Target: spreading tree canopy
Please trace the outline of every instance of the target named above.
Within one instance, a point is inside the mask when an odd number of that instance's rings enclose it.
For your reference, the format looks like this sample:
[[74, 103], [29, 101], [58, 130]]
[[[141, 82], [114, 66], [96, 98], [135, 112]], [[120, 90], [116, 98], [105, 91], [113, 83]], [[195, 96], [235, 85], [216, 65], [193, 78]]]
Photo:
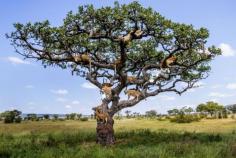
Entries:
[[197, 112], [207, 112], [211, 114], [211, 117], [215, 112], [224, 110], [224, 106], [212, 101], [208, 101], [210, 102], [206, 102], [205, 104], [199, 104], [196, 109]]
[[[155, 96], [161, 93], [168, 92], [173, 92], [181, 94], [194, 86], [196, 82], [207, 77], [210, 70], [209, 62], [220, 54], [220, 50], [213, 46], [205, 47], [209, 33], [206, 28], [196, 28], [192, 25], [185, 24], [174, 22], [165, 18], [151, 8], [144, 8], [137, 1], [126, 5], [121, 5], [116, 1], [113, 7], [94, 8], [93, 5], [80, 6], [77, 13], [69, 12], [61, 25], [62, 26], [53, 26], [47, 21], [23, 24], [19, 23], [14, 24], [15, 31], [7, 35], [15, 47], [17, 52], [26, 58], [31, 58], [42, 62], [42, 66], [58, 66], [64, 69], [71, 69], [71, 73], [83, 77], [103, 91], [106, 95], [103, 99], [101, 107], [103, 112], [108, 113], [110, 117], [123, 108], [130, 107], [151, 96]], [[119, 96], [125, 91], [127, 95], [135, 98], [131, 99], [121, 100]]]

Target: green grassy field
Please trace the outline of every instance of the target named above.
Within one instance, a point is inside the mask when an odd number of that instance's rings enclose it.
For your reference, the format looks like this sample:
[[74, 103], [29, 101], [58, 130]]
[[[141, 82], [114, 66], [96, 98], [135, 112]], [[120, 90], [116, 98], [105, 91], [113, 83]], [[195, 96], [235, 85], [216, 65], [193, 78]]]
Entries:
[[96, 136], [95, 131], [96, 121], [92, 120], [86, 122], [76, 121], [55, 121], [23, 122], [20, 124], [6, 124], [0, 123], [0, 158], [16, 157], [17, 158], [52, 158], [78, 158], [82, 157], [89, 158], [108, 158], [106, 157], [115, 158], [133, 157], [136, 158], [142, 157], [172, 158], [170, 157], [203, 158], [230, 158], [236, 157], [236, 120], [230, 119], [204, 120], [188, 124], [182, 124], [172, 123], [168, 121], [149, 120], [143, 119], [140, 120], [132, 119], [115, 120], [116, 143], [114, 146], [108, 147], [103, 147], [95, 143]]

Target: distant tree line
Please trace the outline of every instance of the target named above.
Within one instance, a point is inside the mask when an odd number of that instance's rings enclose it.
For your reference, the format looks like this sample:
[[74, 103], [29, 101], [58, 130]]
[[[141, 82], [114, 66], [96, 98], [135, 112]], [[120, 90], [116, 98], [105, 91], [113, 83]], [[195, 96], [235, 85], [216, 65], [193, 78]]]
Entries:
[[[171, 122], [186, 123], [187, 123], [201, 120], [202, 118], [211, 119], [220, 119], [227, 118], [230, 113], [233, 119], [236, 112], [236, 104], [229, 105], [225, 106], [221, 105], [220, 104], [215, 102], [210, 101], [205, 103], [200, 104], [194, 109], [191, 107], [185, 107], [178, 109], [176, 108], [168, 110], [168, 114], [160, 114], [155, 110], [151, 110], [147, 111], [143, 114], [137, 112], [133, 112], [133, 113], [129, 110], [124, 111], [125, 115], [124, 117], [119, 111], [115, 116], [114, 119], [121, 119], [125, 118], [127, 119], [134, 118], [141, 119], [145, 118], [147, 119], [170, 120]], [[66, 114], [64, 118], [60, 118], [58, 114], [52, 114], [54, 115], [45, 114], [40, 116], [36, 116], [38, 115], [33, 113], [28, 114], [23, 118], [21, 117], [22, 113], [21, 111], [17, 110], [11, 110], [0, 113], [0, 121], [2, 121], [5, 123], [19, 123], [22, 121], [30, 121], [51, 120], [55, 120], [53, 121], [60, 120], [62, 121], [67, 120], [73, 120], [88, 121], [88, 119], [95, 119], [95, 115], [91, 113], [90, 117], [86, 116], [87, 117], [84, 116], [80, 113], [74, 113]]]
[[[50, 120], [54, 120], [54, 121], [58, 120], [62, 121], [67, 120], [73, 120], [88, 121], [89, 118], [88, 117], [84, 117], [83, 115], [79, 113], [79, 114], [76, 113], [66, 114], [65, 117], [61, 118], [58, 114], [54, 114], [52, 115], [46, 114], [38, 116], [37, 114], [33, 113], [28, 114], [24, 117], [22, 117], [22, 112], [18, 110], [11, 110], [0, 113], [0, 121], [3, 121], [5, 123], [21, 123], [23, 121], [33, 121]], [[90, 119], [94, 119], [94, 115], [92, 115], [91, 114]]]
[[139, 119], [144, 118], [148, 119], [169, 120], [172, 122], [183, 123], [189, 123], [195, 121], [199, 121], [204, 118], [209, 119], [220, 119], [227, 118], [228, 114], [232, 114], [232, 118], [234, 118], [234, 113], [236, 113], [236, 104], [234, 105], [225, 106], [221, 105], [220, 104], [215, 102], [210, 101], [205, 103], [200, 104], [194, 109], [191, 107], [183, 107], [179, 109], [176, 108], [168, 110], [168, 114], [167, 115], [163, 114], [158, 114], [156, 110], [150, 110], [145, 112], [145, 114], [142, 114], [135, 112], [132, 113], [130, 110], [126, 110], [125, 113], [125, 117], [123, 117], [119, 112], [118, 115], [114, 118], [118, 119], [127, 118], [137, 118]]

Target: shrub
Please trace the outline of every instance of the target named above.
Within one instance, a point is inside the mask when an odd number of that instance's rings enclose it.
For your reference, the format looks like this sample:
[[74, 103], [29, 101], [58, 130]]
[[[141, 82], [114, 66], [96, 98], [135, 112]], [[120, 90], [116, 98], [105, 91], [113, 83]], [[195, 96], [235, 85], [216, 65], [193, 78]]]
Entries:
[[16, 118], [19, 117], [20, 117], [21, 113], [22, 112], [17, 110], [13, 110], [11, 111], [5, 111], [5, 112], [1, 114], [1, 118], [2, 116], [4, 119], [4, 123], [14, 123]]
[[160, 121], [165, 121], [166, 119], [166, 117], [161, 117], [163, 116], [159, 117], [156, 119]]
[[235, 115], [233, 113], [231, 116], [232, 119], [235, 119]]
[[207, 118], [207, 114], [202, 113], [201, 112], [199, 116], [201, 119], [206, 118]]
[[46, 114], [42, 116], [44, 117], [43, 118], [46, 120], [47, 120], [51, 117], [47, 114]]
[[19, 115], [18, 117], [15, 118], [15, 123], [21, 123], [22, 119]]
[[37, 119], [37, 115], [33, 113], [31, 114], [27, 114], [26, 120], [27, 119], [32, 121], [36, 121]]
[[58, 120], [59, 115], [57, 114], [55, 114], [51, 117], [53, 117], [53, 120]]
[[192, 115], [188, 114], [189, 115], [178, 115], [173, 118], [170, 119], [171, 122], [184, 123], [189, 123], [197, 121], [200, 121], [201, 118], [196, 115]]
[[81, 119], [80, 117], [80, 121], [88, 121], [88, 117], [82, 117]]
[[13, 123], [14, 121], [14, 117], [13, 117], [9, 115], [7, 115], [6, 117], [5, 115], [4, 122], [5, 123]]

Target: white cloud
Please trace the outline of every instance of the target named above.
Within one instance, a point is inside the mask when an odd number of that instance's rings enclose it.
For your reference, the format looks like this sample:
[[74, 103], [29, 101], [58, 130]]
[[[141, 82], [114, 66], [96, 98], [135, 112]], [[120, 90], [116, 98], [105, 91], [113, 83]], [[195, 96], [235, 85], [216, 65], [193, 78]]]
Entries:
[[212, 92], [208, 95], [211, 97], [222, 98], [235, 96], [232, 94], [227, 94], [216, 92]]
[[9, 56], [11, 57], [7, 57], [7, 61], [8, 61], [13, 64], [30, 64], [30, 62], [26, 61], [23, 60], [17, 57]]
[[51, 90], [52, 93], [60, 95], [64, 95], [68, 94], [68, 91], [65, 89], [60, 89], [56, 90]]
[[175, 97], [173, 97], [165, 95], [161, 95], [160, 97], [159, 95], [160, 99], [167, 101], [175, 100]]
[[71, 102], [73, 103], [72, 104], [76, 105], [80, 104], [80, 102], [76, 100], [75, 100]]
[[70, 109], [72, 108], [71, 105], [65, 105], [65, 108]]
[[33, 102], [29, 102], [28, 105], [35, 105], [35, 103]]
[[81, 86], [81, 87], [89, 89], [95, 89], [98, 88], [94, 85], [90, 83], [86, 82], [84, 82]]
[[222, 51], [222, 55], [226, 57], [234, 56], [236, 51], [228, 44], [224, 43], [221, 43], [219, 46], [219, 47]]
[[32, 85], [26, 85], [25, 88], [30, 89], [34, 88], [34, 86]]
[[235, 90], [236, 88], [236, 83], [229, 83], [231, 84], [227, 84], [226, 88], [229, 89]]
[[61, 102], [65, 102], [67, 100], [64, 98], [57, 98], [56, 101]]
[[218, 84], [214, 84], [216, 85], [212, 85], [211, 88], [214, 89], [220, 88], [224, 85]]

